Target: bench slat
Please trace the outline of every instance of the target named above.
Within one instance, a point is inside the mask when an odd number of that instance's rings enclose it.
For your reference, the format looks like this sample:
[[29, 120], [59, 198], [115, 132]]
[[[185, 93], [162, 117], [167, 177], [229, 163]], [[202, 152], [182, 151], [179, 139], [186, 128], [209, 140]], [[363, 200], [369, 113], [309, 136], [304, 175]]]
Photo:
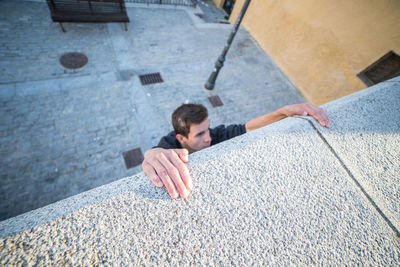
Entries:
[[124, 0], [46, 0], [51, 12], [52, 20], [56, 22], [129, 22], [129, 19], [127, 15]]

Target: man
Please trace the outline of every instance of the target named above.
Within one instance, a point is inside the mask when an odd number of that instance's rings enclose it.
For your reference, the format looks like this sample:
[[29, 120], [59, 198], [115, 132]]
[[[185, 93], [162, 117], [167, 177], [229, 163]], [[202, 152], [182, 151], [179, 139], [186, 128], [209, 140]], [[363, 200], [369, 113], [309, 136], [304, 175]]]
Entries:
[[313, 105], [310, 103], [304, 103], [285, 106], [273, 112], [261, 116], [251, 120], [243, 125], [231, 125], [227, 127], [221, 125], [212, 129], [209, 128], [208, 114], [206, 109], [203, 105], [189, 104], [182, 105], [175, 110], [172, 115], [172, 123], [175, 130], [163, 137], [155, 148], [149, 150], [145, 153], [142, 165], [144, 173], [148, 176], [155, 186], [160, 187], [165, 186], [168, 192], [173, 199], [179, 196], [186, 198], [193, 186], [192, 180], [186, 166], [188, 162], [188, 154], [202, 149], [245, 133], [278, 121], [282, 119], [296, 115], [307, 116], [311, 116], [317, 120], [319, 124], [330, 129], [330, 121], [326, 110]]

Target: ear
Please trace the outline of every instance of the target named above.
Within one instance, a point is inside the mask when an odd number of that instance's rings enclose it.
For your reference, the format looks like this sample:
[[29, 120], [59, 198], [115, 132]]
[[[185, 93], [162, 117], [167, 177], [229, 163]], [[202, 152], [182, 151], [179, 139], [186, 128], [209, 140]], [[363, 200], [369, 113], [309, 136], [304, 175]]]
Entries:
[[183, 142], [184, 144], [185, 142], [186, 137], [180, 134], [178, 134], [177, 133], [176, 138], [183, 146]]

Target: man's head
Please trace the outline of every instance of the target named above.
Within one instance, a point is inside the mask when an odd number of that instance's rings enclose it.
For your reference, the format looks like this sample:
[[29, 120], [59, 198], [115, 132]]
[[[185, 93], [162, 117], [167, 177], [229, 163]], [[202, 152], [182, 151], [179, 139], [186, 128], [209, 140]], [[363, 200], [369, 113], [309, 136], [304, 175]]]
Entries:
[[172, 115], [172, 122], [176, 135], [177, 140], [181, 143], [183, 147], [188, 149], [190, 153], [197, 151], [210, 146], [211, 142], [211, 139], [209, 131], [209, 122], [207, 118], [208, 114], [207, 110], [204, 106], [195, 104], [183, 104], [174, 111]]

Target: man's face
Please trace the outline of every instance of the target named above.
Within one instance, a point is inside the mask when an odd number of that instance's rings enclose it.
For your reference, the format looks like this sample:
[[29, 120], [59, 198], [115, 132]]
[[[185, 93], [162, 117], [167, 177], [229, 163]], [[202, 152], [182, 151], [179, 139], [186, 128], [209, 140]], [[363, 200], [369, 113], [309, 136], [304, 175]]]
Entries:
[[191, 124], [190, 129], [188, 136], [188, 137], [181, 136], [183, 137], [181, 137], [183, 141], [181, 142], [183, 146], [184, 147], [188, 149], [190, 153], [193, 152], [209, 147], [211, 143], [211, 140], [209, 128], [209, 121], [210, 120], [206, 119], [204, 121], [198, 124]]

